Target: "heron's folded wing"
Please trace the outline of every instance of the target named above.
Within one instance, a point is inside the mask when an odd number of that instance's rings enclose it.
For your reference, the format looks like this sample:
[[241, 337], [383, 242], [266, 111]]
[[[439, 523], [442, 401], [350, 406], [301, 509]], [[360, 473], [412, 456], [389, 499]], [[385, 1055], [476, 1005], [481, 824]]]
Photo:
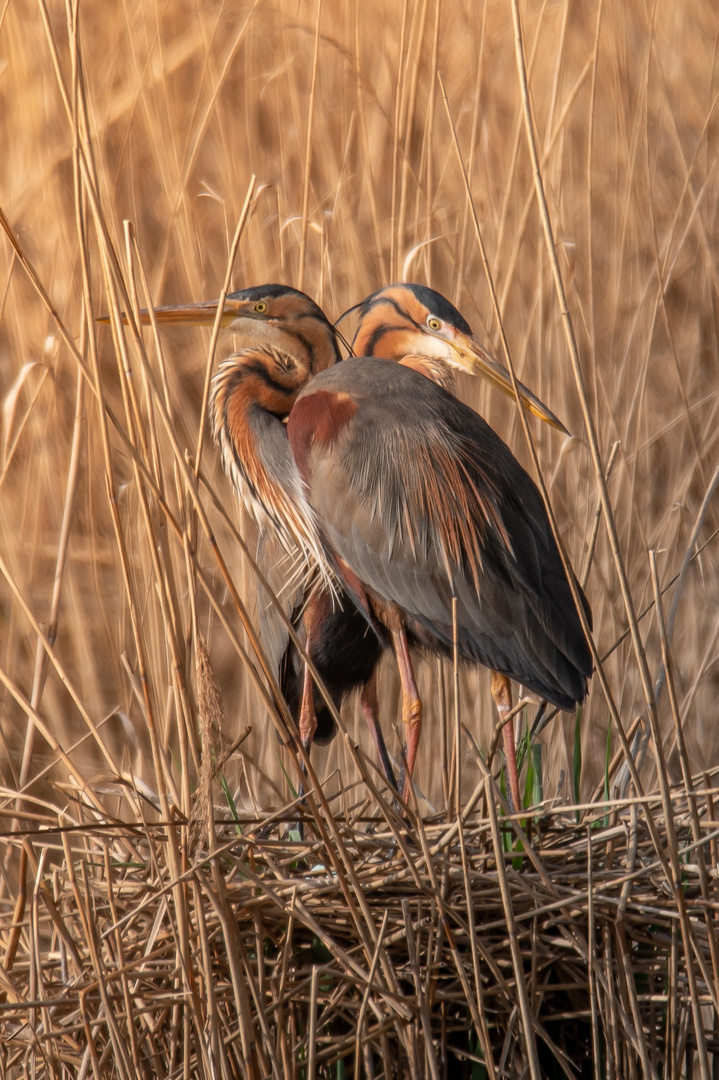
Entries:
[[313, 380], [305, 395], [322, 390], [342, 398], [343, 420], [332, 439], [310, 439], [304, 460], [308, 489], [328, 545], [373, 592], [399, 606], [447, 648], [452, 644], [452, 597], [457, 597], [459, 643], [462, 654], [513, 676], [564, 707], [583, 697], [592, 661], [539, 490], [500, 439], [478, 415], [411, 370], [387, 362], [364, 359], [350, 362]]

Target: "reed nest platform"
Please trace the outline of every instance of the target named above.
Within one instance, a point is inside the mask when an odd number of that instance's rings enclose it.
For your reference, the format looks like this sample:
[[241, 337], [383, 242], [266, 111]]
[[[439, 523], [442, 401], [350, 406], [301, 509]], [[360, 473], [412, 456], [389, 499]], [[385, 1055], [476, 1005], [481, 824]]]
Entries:
[[716, 802], [719, 792], [711, 776], [667, 793], [580, 807], [546, 807], [510, 817], [495, 782], [487, 776], [457, 818], [402, 815], [382, 796], [369, 798], [345, 816], [335, 816], [322, 795], [262, 816], [214, 823], [199, 836], [186, 822], [148, 819], [145, 827], [96, 822], [78, 826], [29, 828], [4, 841], [19, 853], [21, 887], [0, 918], [3, 953], [0, 1052], [4, 1077], [524, 1077], [673, 1077], [699, 1075], [719, 1057], [715, 920], [719, 900]]

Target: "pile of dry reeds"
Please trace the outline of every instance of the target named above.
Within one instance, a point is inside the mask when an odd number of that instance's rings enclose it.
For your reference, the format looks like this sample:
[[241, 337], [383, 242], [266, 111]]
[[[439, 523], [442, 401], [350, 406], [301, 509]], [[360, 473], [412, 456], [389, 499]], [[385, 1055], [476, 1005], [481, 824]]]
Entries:
[[144, 826], [120, 827], [85, 809], [86, 826], [40, 823], [24, 839], [22, 855], [32, 866], [37, 885], [3, 913], [0, 928], [6, 947], [0, 1011], [3, 1075], [302, 1077], [580, 1076], [692, 1076], [695, 1057], [702, 1071], [719, 1059], [719, 1034], [713, 1026], [719, 988], [715, 915], [718, 905], [716, 788], [707, 775], [684, 787], [603, 806], [540, 808], [522, 819], [503, 816], [503, 801], [489, 773], [458, 818], [400, 817], [391, 801], [365, 798], [346, 815], [335, 816], [321, 793], [262, 817], [239, 816], [211, 826], [212, 852], [179, 817], [162, 823], [150, 806]]

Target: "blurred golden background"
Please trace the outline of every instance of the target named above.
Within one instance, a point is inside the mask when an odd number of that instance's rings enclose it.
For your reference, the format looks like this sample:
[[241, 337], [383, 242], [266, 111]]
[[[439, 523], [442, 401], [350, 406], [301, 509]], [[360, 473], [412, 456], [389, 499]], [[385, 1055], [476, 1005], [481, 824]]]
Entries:
[[[202, 568], [232, 632], [248, 646], [210, 547], [194, 525], [179, 539], [127, 449], [132, 440], [177, 522], [192, 521], [192, 507], [136, 343], [128, 333], [125, 348], [93, 318], [124, 303], [118, 282], [130, 283], [123, 220], [132, 221], [140, 259], [133, 262], [141, 302], [164, 304], [217, 297], [223, 282], [231, 240], [253, 173], [258, 183], [232, 275], [232, 288], [278, 280], [303, 288], [334, 318], [380, 285], [403, 278], [429, 283], [458, 305], [480, 340], [500, 356], [499, 337], [438, 74], [445, 86], [517, 373], [566, 423], [574, 438], [531, 426], [554, 507], [578, 574], [585, 568], [599, 499], [539, 217], [521, 107], [510, 4], [448, 0], [187, 3], [48, 4], [17, 0], [0, 8], [0, 205], [18, 244], [0, 235], [0, 740], [0, 781], [10, 793], [25, 783], [38, 798], [59, 799], [46, 781], [101, 784], [123, 771], [157, 788], [148, 730], [149, 709], [168, 782], [188, 793], [196, 781], [197, 715], [189, 566]], [[648, 551], [656, 550], [662, 586], [680, 571], [719, 457], [717, 213], [719, 209], [718, 10], [711, 0], [532, 2], [521, 6], [541, 173], [604, 462], [618, 442], [609, 483], [635, 608], [641, 614], [653, 598]], [[671, 644], [673, 671], [692, 764], [697, 771], [717, 763], [719, 589], [716, 499], [708, 504], [682, 589]], [[237, 807], [269, 806], [287, 791], [282, 767], [288, 767], [244, 661], [201, 587], [196, 588], [198, 618], [223, 695], [228, 744], [250, 725], [253, 730], [226, 772]], [[147, 363], [165, 389], [178, 448], [194, 455], [209, 340], [207, 331], [173, 328], [162, 331], [162, 350], [146, 335]], [[451, 674], [432, 659], [419, 672], [427, 719], [415, 778], [431, 805], [443, 808], [441, 716], [453, 712]], [[602, 521], [587, 584], [600, 655], [608, 652], [627, 630], [627, 613]], [[603, 781], [610, 711], [596, 678], [581, 720], [583, 798]], [[574, 717], [565, 717], [544, 732], [544, 796], [572, 799]], [[626, 729], [646, 708], [635, 652], [626, 637], [606, 661], [607, 676]], [[513, 404], [462, 378], [459, 396], [482, 412], [532, 472]], [[462, 718], [486, 748], [495, 722], [486, 672], [464, 669], [460, 681]], [[205, 489], [201, 495], [239, 592], [252, 612], [255, 575]], [[201, 462], [209, 485], [254, 550], [254, 528], [238, 508], [209, 440]], [[356, 779], [347, 748], [340, 739], [314, 759], [333, 790]], [[396, 753], [400, 687], [390, 660], [381, 674], [381, 710], [390, 748]], [[655, 612], [639, 623], [653, 680], [661, 662]], [[372, 757], [370, 741], [354, 701], [345, 708], [350, 731]], [[659, 704], [669, 752], [674, 732], [666, 688]], [[30, 617], [52, 632], [49, 661]], [[479, 773], [466, 747], [465, 785], [472, 788]], [[27, 272], [31, 266], [58, 316], [53, 316]], [[49, 731], [29, 734], [32, 709]], [[362, 799], [350, 789], [343, 805]]]

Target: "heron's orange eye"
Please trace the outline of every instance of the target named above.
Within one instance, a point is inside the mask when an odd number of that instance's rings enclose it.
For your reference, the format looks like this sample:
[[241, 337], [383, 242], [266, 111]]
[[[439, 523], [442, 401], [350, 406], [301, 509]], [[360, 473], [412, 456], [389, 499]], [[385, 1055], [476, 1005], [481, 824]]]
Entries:
[[267, 303], [264, 301], [260, 301], [255, 304], [254, 309], [256, 313], [261, 314], [265, 313], [267, 310]]
[[434, 331], [439, 331], [442, 325], [441, 320], [436, 317], [430, 315], [427, 319], [427, 324], [430, 329]]

